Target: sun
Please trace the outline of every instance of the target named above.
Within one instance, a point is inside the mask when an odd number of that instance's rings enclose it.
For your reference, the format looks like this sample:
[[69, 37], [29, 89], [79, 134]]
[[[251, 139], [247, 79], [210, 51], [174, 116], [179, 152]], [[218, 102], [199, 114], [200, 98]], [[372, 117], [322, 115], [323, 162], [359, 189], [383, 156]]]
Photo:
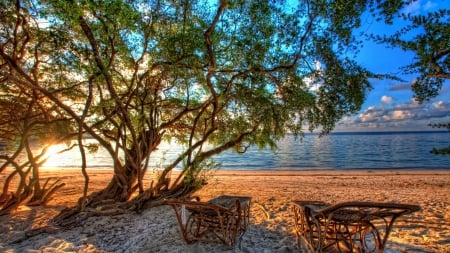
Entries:
[[67, 147], [66, 145], [62, 144], [58, 144], [54, 145], [51, 145], [47, 150], [47, 151], [45, 155], [46, 160], [42, 167], [56, 167], [63, 166], [68, 164], [73, 160], [72, 156], [73, 156], [72, 152], [68, 151], [63, 151], [68, 148]]
[[60, 145], [59, 144], [57, 145], [51, 145], [47, 150], [44, 157], [45, 157], [46, 160], [45, 163], [41, 166], [46, 167], [53, 167], [52, 164], [53, 166], [58, 159], [59, 153], [59, 152], [61, 149]]

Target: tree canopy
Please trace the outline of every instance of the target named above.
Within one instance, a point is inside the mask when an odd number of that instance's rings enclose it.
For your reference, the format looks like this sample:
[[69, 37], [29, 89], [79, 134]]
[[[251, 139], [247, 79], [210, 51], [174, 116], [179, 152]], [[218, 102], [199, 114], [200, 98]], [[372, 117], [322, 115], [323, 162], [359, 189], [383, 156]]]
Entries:
[[[416, 100], [421, 103], [436, 97], [440, 92], [444, 83], [450, 79], [450, 10], [446, 9], [439, 9], [439, 10], [424, 14], [414, 15], [410, 13], [399, 13], [397, 18], [405, 22], [405, 26], [401, 28], [392, 35], [371, 35], [377, 42], [400, 48], [405, 51], [414, 52], [414, 59], [412, 63], [403, 67], [403, 73], [408, 74], [414, 74], [418, 75], [417, 79], [413, 82], [412, 87]], [[434, 148], [430, 153], [439, 154], [450, 154], [450, 146], [443, 148]], [[449, 128], [450, 123], [437, 123], [429, 125], [434, 128]]]
[[420, 102], [436, 97], [439, 93], [444, 82], [450, 78], [450, 10], [446, 9], [441, 9], [425, 14], [415, 15], [408, 13], [402, 13], [398, 14], [398, 18], [407, 24], [392, 35], [376, 35], [372, 37], [380, 43], [384, 43], [394, 47], [398, 47], [405, 51], [413, 52], [415, 56], [412, 63], [402, 68], [405, 74], [419, 74], [418, 78], [413, 84], [412, 89], [415, 94], [415, 98]]
[[[0, 59], [0, 83], [3, 95], [9, 89], [23, 90], [27, 94], [35, 94], [46, 107], [44, 115], [49, 118], [59, 118], [64, 124], [64, 141], [71, 138], [83, 154], [81, 167], [88, 188], [89, 177], [85, 171], [89, 164], [84, 157], [86, 136], [92, 138], [110, 154], [114, 162], [114, 177], [105, 189], [80, 199], [77, 210], [93, 207], [106, 198], [129, 203], [128, 208], [136, 210], [146, 205], [152, 205], [165, 198], [181, 196], [198, 188], [203, 182], [202, 171], [214, 165], [212, 157], [230, 148], [242, 153], [250, 146], [269, 147], [276, 148], [276, 141], [287, 133], [302, 134], [316, 129], [327, 134], [341, 117], [359, 110], [370, 87], [368, 80], [373, 75], [356, 63], [351, 57], [361, 43], [353, 37], [352, 31], [359, 26], [362, 12], [371, 10], [389, 21], [394, 13], [403, 5], [402, 1], [388, 1], [380, 3], [372, 1], [217, 1], [130, 1], [118, 0], [98, 1], [18, 0], [1, 2]], [[149, 159], [162, 141], [172, 141], [184, 147], [177, 159], [161, 168], [160, 178], [146, 186], [142, 179], [148, 169]], [[169, 174], [178, 165], [183, 165], [179, 177], [170, 180]], [[12, 98], [4, 97], [5, 101], [14, 101], [21, 93], [12, 93]]]

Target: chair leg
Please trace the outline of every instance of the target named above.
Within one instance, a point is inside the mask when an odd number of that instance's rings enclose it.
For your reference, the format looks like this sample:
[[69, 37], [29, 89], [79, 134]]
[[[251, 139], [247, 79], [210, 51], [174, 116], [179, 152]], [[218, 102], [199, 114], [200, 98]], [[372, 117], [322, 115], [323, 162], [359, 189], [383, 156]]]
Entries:
[[380, 235], [376, 227], [371, 223], [366, 223], [368, 224], [365, 224], [363, 229], [361, 229], [360, 237], [361, 247], [364, 253], [365, 252], [372, 253], [376, 253], [382, 251], [380, 243], [381, 242]]
[[305, 237], [312, 247], [316, 252], [321, 252], [323, 246], [323, 242], [325, 238], [322, 237], [326, 235], [322, 232], [322, 227], [318, 220], [310, 216], [308, 217], [307, 215], [307, 229], [305, 233]]
[[294, 216], [294, 223], [297, 239], [297, 244], [298, 248], [303, 248], [302, 237], [305, 239], [314, 252], [320, 252], [322, 245], [323, 238], [322, 237], [322, 231], [321, 233], [322, 228], [318, 221], [309, 214], [309, 210], [307, 208], [303, 208], [298, 206], [293, 206]]
[[307, 225], [307, 221], [304, 212], [300, 207], [296, 206], [293, 207], [294, 217], [294, 222], [295, 230], [297, 238], [297, 244], [300, 249], [302, 247], [301, 242], [302, 242], [301, 237], [306, 237]]

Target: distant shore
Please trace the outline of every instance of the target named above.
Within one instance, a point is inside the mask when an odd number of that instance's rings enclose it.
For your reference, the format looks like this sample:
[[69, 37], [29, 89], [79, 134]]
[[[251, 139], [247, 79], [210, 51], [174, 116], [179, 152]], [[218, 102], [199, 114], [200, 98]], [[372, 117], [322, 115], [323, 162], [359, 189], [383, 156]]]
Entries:
[[[208, 176], [208, 184], [195, 194], [205, 201], [222, 194], [252, 196], [252, 204], [250, 225], [242, 240], [241, 252], [301, 252], [297, 246], [293, 228], [292, 201], [297, 199], [310, 200], [319, 200], [332, 203], [347, 201], [374, 201], [419, 204], [422, 210], [400, 219], [400, 225], [394, 228], [390, 236], [385, 252], [450, 252], [450, 170], [403, 170], [308, 170], [304, 171], [252, 170], [219, 170]], [[5, 252], [41, 251], [46, 252], [233, 252], [225, 250], [220, 243], [196, 243], [189, 245], [183, 241], [173, 210], [167, 205], [146, 210], [140, 214], [130, 214], [107, 217], [92, 217], [82, 226], [69, 229], [30, 235], [31, 230], [47, 225], [49, 220], [65, 207], [74, 205], [81, 195], [84, 180], [79, 169], [69, 168], [46, 169], [41, 172], [41, 178], [58, 178], [67, 185], [61, 189], [47, 207], [21, 207], [12, 215], [0, 217], [0, 251]], [[112, 177], [112, 171], [101, 169], [88, 169], [90, 180], [90, 191], [103, 189]], [[149, 173], [143, 184], [149, 184], [153, 175]]]

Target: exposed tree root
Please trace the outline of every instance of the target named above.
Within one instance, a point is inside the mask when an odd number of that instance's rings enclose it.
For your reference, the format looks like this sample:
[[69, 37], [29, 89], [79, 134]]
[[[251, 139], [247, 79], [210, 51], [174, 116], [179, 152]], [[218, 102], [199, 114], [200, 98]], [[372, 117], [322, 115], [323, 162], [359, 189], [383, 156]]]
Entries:
[[[186, 197], [194, 192], [197, 188], [182, 185], [173, 189], [161, 192], [157, 195], [155, 195], [151, 188], [140, 194], [132, 200], [124, 202], [118, 202], [113, 199], [107, 199], [94, 202], [90, 201], [85, 210], [81, 210], [81, 204], [82, 198], [79, 200], [77, 205], [73, 207], [63, 209], [57, 216], [52, 219], [52, 223], [61, 227], [70, 228], [80, 226], [86, 220], [91, 217], [98, 216], [110, 216], [133, 212], [141, 212], [146, 209], [153, 207], [164, 205], [167, 199]], [[97, 193], [91, 193], [95, 197]], [[90, 199], [91, 195], [87, 198]]]
[[[0, 201], [0, 216], [5, 215], [10, 213], [21, 205], [33, 206], [44, 205], [50, 201], [52, 196], [61, 188], [65, 186], [65, 183], [57, 184], [60, 181], [58, 180], [47, 189], [45, 187], [38, 192], [32, 190], [32, 183], [28, 186], [23, 188], [20, 194], [18, 193], [2, 193]], [[48, 178], [45, 184], [46, 186], [49, 181]]]
[[30, 192], [26, 191], [19, 195], [14, 193], [6, 194], [7, 196], [5, 199], [5, 201], [1, 203], [0, 208], [0, 216], [5, 215], [10, 213], [18, 207], [23, 204], [25, 204], [30, 200], [31, 196]]

